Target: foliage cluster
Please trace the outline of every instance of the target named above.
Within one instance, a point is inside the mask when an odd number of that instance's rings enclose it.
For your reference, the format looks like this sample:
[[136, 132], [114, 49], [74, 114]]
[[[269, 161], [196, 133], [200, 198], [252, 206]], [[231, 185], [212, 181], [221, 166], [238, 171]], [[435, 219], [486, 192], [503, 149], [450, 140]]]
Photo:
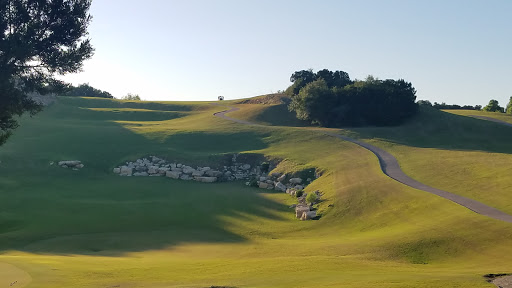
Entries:
[[139, 95], [137, 94], [128, 93], [128, 94], [122, 97], [121, 99], [123, 100], [140, 101], [141, 101], [141, 99]]
[[316, 203], [316, 202], [318, 198], [317, 194], [312, 192], [313, 193], [309, 193], [306, 197], [306, 202], [312, 204]]
[[0, 145], [18, 125], [15, 117], [27, 112], [34, 114], [40, 110], [40, 106], [28, 97], [26, 93], [35, 91], [41, 94], [61, 91], [66, 85], [61, 81], [56, 79], [54, 75], [78, 72], [82, 67], [83, 61], [91, 57], [93, 53], [93, 49], [87, 35], [87, 30], [91, 17], [88, 12], [91, 4], [91, 0], [30, 1], [0, 1]]
[[490, 100], [488, 105], [483, 108], [483, 111], [490, 112], [497, 112], [504, 113], [505, 111], [505, 109], [498, 104], [500, 103], [496, 100], [492, 99], [493, 100]]
[[415, 102], [416, 98], [416, 91], [411, 83], [402, 79], [398, 80], [382, 80], [369, 76], [363, 81], [359, 80], [351, 81], [347, 72], [339, 71], [333, 72], [325, 69], [315, 73], [310, 70], [298, 71], [292, 74], [290, 79], [293, 83], [286, 91], [291, 94], [292, 101], [289, 105], [290, 111], [294, 111], [299, 119], [323, 126], [330, 127], [375, 125], [380, 126], [397, 125], [414, 115], [418, 111], [418, 106]]
[[422, 106], [428, 106], [433, 107], [437, 109], [441, 109], [462, 110], [474, 110], [478, 111], [482, 110], [482, 106], [480, 105], [470, 106], [472, 105], [465, 105], [461, 106], [456, 104], [447, 104], [444, 102], [440, 103], [436, 102], [435, 101], [433, 105], [429, 100], [419, 100], [417, 103]]
[[509, 103], [507, 104], [506, 111], [507, 114], [512, 114], [512, 95], [509, 100]]
[[83, 83], [76, 87], [72, 86], [68, 89], [68, 91], [64, 93], [64, 96], [72, 96], [91, 97], [108, 98], [112, 99], [114, 98], [109, 92], [94, 88], [87, 83]]

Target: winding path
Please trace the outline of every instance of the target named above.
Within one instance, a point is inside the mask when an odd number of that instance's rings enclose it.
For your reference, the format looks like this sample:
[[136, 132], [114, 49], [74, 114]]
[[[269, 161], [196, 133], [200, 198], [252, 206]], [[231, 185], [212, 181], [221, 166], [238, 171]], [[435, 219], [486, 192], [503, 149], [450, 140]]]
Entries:
[[480, 119], [495, 122], [504, 125], [512, 127], [512, 124], [504, 121], [489, 117], [483, 116], [474, 115], [470, 115], [468, 116]]
[[[364, 142], [338, 134], [322, 131], [324, 134], [350, 142], [360, 146], [372, 152], [378, 157], [383, 173], [395, 180], [410, 187], [434, 194], [454, 202], [475, 212], [495, 219], [507, 222], [512, 223], [512, 215], [507, 214], [495, 208], [486, 205], [480, 202], [455, 194], [435, 188], [429, 186], [415, 180], [406, 175], [401, 169], [397, 159], [389, 153], [382, 149]], [[215, 116], [231, 121], [246, 125], [259, 126], [266, 126], [243, 120], [232, 118], [225, 115], [228, 113], [240, 110], [239, 108], [233, 107], [229, 107], [229, 110], [214, 113]], [[210, 103], [219, 106], [224, 106], [216, 103]], [[503, 122], [511, 126], [512, 124]]]

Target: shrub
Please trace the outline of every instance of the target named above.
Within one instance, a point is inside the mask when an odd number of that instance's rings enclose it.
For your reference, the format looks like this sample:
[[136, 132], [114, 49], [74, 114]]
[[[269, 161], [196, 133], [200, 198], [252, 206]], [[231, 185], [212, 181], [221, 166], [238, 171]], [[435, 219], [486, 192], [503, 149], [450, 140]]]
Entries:
[[252, 187], [258, 187], [258, 182], [256, 178], [253, 178], [249, 180], [249, 186]]
[[128, 94], [122, 97], [121, 99], [124, 100], [141, 101], [141, 99], [139, 95], [137, 94], [128, 93]]
[[316, 193], [311, 193], [307, 195], [306, 200], [307, 203], [313, 204], [317, 201], [318, 197], [317, 197]]
[[296, 192], [296, 196], [297, 198], [301, 197], [304, 193], [304, 191], [302, 190], [300, 190]]

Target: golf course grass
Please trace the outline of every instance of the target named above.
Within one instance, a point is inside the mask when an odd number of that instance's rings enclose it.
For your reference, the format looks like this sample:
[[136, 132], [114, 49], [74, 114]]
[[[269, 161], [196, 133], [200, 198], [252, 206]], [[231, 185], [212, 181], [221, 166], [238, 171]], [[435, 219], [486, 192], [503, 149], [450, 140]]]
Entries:
[[465, 116], [482, 116], [492, 118], [503, 121], [508, 123], [512, 123], [512, 115], [503, 113], [495, 112], [476, 111], [472, 110], [444, 110], [444, 111], [455, 114]]
[[[212, 113], [227, 109], [204, 102], [149, 102], [60, 97], [57, 102], [32, 118], [24, 117], [15, 133], [0, 149], [0, 288], [17, 281], [14, 287], [209, 287], [213, 285], [240, 287], [494, 287], [483, 278], [484, 273], [512, 273], [512, 225], [480, 215], [445, 199], [398, 183], [382, 173], [376, 156], [359, 146], [312, 130], [293, 118], [280, 105], [268, 105], [223, 103], [242, 109], [228, 116], [266, 124], [270, 126], [246, 126], [216, 117]], [[512, 214], [511, 176], [512, 168], [512, 128], [481, 120], [423, 108], [419, 115], [404, 125], [385, 128], [379, 127], [330, 130], [372, 143], [393, 154], [409, 176], [428, 185], [477, 200]], [[306, 188], [307, 193], [318, 189], [325, 194], [318, 208], [321, 219], [313, 221], [299, 221], [288, 206], [297, 202], [285, 193], [248, 187], [242, 182], [208, 184], [175, 180], [163, 177], [120, 177], [111, 172], [113, 168], [124, 162], [151, 155], [198, 165], [206, 165], [233, 153], [254, 153], [282, 161], [275, 171], [286, 172], [315, 168], [322, 175]], [[79, 172], [49, 164], [60, 160], [80, 160], [86, 165]]]

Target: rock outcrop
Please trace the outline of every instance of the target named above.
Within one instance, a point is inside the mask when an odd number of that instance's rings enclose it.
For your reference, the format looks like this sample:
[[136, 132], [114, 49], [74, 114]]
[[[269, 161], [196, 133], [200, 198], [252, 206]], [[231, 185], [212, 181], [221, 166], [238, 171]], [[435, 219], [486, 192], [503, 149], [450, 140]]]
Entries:
[[[195, 167], [181, 163], [169, 162], [161, 158], [154, 156], [138, 159], [132, 162], [127, 162], [123, 165], [113, 168], [113, 172], [121, 176], [137, 176], [139, 177], [164, 176], [168, 178], [189, 181], [193, 180], [198, 182], [207, 183], [212, 183], [222, 181], [226, 181], [247, 180], [246, 185], [257, 187], [261, 189], [273, 190], [284, 192], [297, 199], [298, 203], [291, 206], [295, 209], [296, 218], [302, 220], [309, 220], [317, 217], [316, 211], [312, 210], [312, 206], [307, 205], [306, 200], [307, 194], [303, 190], [312, 180], [309, 178], [305, 180], [290, 174], [285, 174], [277, 172], [266, 173], [262, 171], [268, 168], [268, 162], [265, 168], [263, 163], [261, 166], [238, 162], [237, 154], [232, 156], [231, 165], [222, 166], [214, 168], [208, 166], [200, 167]], [[79, 161], [62, 161], [58, 164], [62, 166], [82, 165]], [[318, 201], [321, 195], [319, 191], [315, 191]]]
[[80, 162], [82, 161], [74, 160], [64, 160], [58, 162], [58, 165], [63, 168], [69, 168], [76, 171], [77, 170], [82, 169], [84, 166], [85, 165]]

